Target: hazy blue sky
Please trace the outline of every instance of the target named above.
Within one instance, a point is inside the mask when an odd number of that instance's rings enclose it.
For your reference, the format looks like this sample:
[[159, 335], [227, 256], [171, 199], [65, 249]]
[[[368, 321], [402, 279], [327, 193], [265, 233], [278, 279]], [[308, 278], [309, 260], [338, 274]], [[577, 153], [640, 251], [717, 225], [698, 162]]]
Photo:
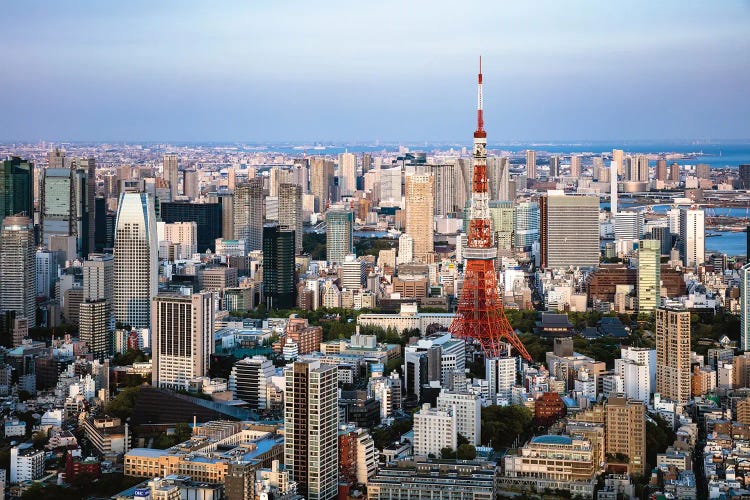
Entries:
[[575, 1], [459, 2], [429, 1], [267, 1], [208, 2], [170, 1], [39, 1], [3, 2], [0, 35], [0, 140], [163, 140], [168, 141], [469, 140], [474, 123], [476, 65], [479, 53], [484, 55], [486, 126], [491, 141], [750, 138], [750, 4], [746, 1], [669, 1], [649, 2]]

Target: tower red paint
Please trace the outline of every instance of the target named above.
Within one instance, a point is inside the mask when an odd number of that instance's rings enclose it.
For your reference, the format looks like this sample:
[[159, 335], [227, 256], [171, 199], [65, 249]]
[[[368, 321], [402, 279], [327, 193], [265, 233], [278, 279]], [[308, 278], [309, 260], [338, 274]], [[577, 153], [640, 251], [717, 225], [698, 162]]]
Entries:
[[452, 334], [458, 338], [473, 339], [479, 343], [488, 358], [502, 355], [507, 342], [517, 350], [519, 355], [530, 361], [531, 357], [509, 323], [503, 309], [502, 298], [499, 296], [495, 266], [497, 251], [493, 243], [489, 209], [489, 185], [487, 172], [486, 135], [484, 128], [482, 90], [481, 56], [478, 79], [477, 129], [474, 133], [472, 188], [472, 198], [467, 248], [463, 251], [466, 258], [464, 273], [464, 282], [456, 315], [449, 329]]

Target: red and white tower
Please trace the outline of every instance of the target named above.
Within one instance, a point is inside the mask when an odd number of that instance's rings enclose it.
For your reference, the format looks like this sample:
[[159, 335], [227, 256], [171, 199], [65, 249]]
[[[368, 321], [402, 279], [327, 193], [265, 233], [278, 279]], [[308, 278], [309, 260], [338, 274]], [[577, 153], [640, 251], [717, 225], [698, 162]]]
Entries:
[[473, 339], [480, 344], [487, 358], [497, 357], [504, 354], [505, 347], [508, 343], [517, 350], [519, 355], [530, 361], [531, 357], [509, 323], [503, 309], [502, 299], [499, 295], [495, 265], [497, 251], [493, 241], [489, 209], [489, 185], [487, 172], [486, 137], [483, 119], [482, 72], [480, 58], [478, 85], [477, 129], [474, 134], [472, 189], [469, 230], [467, 247], [463, 251], [466, 261], [463, 286], [456, 315], [449, 329], [452, 334], [458, 338]]

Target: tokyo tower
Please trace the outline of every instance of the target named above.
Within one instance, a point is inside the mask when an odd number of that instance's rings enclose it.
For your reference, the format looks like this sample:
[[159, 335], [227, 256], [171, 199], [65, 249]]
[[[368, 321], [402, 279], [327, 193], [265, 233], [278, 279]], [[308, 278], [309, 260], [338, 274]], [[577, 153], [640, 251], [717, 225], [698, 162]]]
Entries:
[[515, 348], [520, 356], [531, 362], [531, 357], [511, 326], [504, 312], [501, 296], [499, 296], [495, 263], [497, 252], [493, 242], [489, 209], [489, 186], [487, 170], [486, 137], [483, 120], [482, 69], [480, 56], [478, 80], [477, 128], [474, 134], [472, 188], [468, 242], [467, 247], [463, 251], [466, 261], [464, 272], [464, 282], [456, 315], [450, 326], [449, 330], [456, 338], [473, 339], [480, 344], [487, 358], [499, 357], [504, 354], [506, 342]]

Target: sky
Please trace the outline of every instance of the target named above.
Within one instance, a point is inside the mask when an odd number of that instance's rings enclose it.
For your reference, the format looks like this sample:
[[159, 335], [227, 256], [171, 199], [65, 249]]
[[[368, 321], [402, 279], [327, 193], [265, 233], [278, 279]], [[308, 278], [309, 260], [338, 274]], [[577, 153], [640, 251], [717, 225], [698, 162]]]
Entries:
[[750, 139], [750, 1], [469, 1], [238, 1], [132, 0], [121, 2], [23, 0], [3, 3], [3, 28], [0, 32], [0, 141], [216, 141], [220, 142], [411, 141], [470, 141], [475, 122], [478, 55], [483, 55], [485, 119], [489, 142], [597, 140], [709, 140]]

